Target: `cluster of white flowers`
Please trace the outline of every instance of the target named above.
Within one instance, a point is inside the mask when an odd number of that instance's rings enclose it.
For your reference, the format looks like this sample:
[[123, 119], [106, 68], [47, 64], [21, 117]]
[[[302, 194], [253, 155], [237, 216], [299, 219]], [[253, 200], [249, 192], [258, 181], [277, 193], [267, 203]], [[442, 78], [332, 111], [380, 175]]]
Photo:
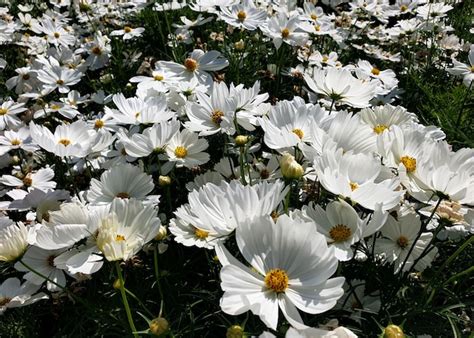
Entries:
[[[0, 284], [0, 313], [9, 307], [26, 305], [48, 297], [39, 291], [43, 284], [49, 292], [61, 291], [72, 280], [86, 280], [103, 267], [105, 261], [128, 261], [153, 240], [161, 241], [160, 251], [166, 260], [166, 245], [194, 246], [215, 251], [221, 265], [221, 311], [234, 316], [251, 310], [271, 329], [277, 330], [279, 309], [292, 327], [286, 337], [351, 337], [355, 335], [343, 327], [326, 331], [305, 326], [299, 311], [315, 315], [352, 302], [347, 298], [356, 295], [359, 309], [379, 310], [378, 293], [364, 294], [362, 281], [354, 291], [336, 271], [342, 262], [373, 259], [382, 265], [393, 265], [394, 274], [425, 270], [437, 255], [434, 240], [460, 239], [474, 233], [474, 149], [452, 150], [440, 128], [422, 125], [415, 114], [396, 104], [400, 90], [396, 72], [380, 66], [399, 62], [403, 56], [389, 52], [391, 46], [416, 40], [415, 33], [445, 27], [433, 43], [453, 52], [450, 73], [461, 77], [468, 88], [474, 78], [474, 49], [471, 45], [468, 66], [455, 59], [463, 47], [444, 20], [452, 5], [423, 1], [367, 1], [323, 0], [326, 10], [309, 2], [298, 8], [295, 1], [198, 0], [188, 6], [200, 15], [192, 20], [183, 16], [168, 37], [171, 48], [194, 44], [194, 29], [217, 21], [228, 25], [228, 31], [237, 30], [262, 39], [277, 54], [284, 48], [293, 50], [297, 64], [281, 73], [301, 81], [300, 92], [290, 100], [270, 101], [274, 93], [265, 93], [259, 80], [251, 86], [224, 81], [219, 77], [230, 63], [224, 52], [195, 47], [180, 62], [161, 60], [148, 64], [148, 69], [130, 78], [127, 89], [115, 94], [96, 87], [114, 79], [108, 72], [114, 39], [121, 43], [141, 39], [146, 28], [133, 26], [131, 18], [147, 8], [144, 1], [110, 3], [85, 0], [18, 6], [18, 14], [11, 15], [8, 8], [0, 8], [0, 42], [22, 48], [26, 60], [20, 65], [1, 63], [17, 73], [2, 85], [11, 95], [0, 100], [0, 163], [1, 173], [0, 261], [16, 263], [11, 267], [23, 273], [24, 284], [12, 277]], [[345, 63], [338, 57], [347, 44], [378, 60], [377, 64], [363, 59]], [[170, 198], [168, 189], [178, 177], [187, 190], [175, 192], [188, 198]], [[175, 11], [189, 4], [174, 2], [153, 7], [154, 11]], [[188, 201], [158, 216], [167, 199]], [[320, 47], [326, 40], [334, 43], [334, 52], [323, 54]], [[233, 44], [236, 53], [245, 58], [245, 41]], [[357, 45], [363, 35], [375, 44]]]

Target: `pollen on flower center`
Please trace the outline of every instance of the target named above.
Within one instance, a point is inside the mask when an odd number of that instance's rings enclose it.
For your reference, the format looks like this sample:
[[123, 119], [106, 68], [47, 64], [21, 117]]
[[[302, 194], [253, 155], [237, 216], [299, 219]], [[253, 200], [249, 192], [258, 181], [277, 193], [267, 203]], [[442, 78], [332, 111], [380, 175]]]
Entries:
[[23, 184], [28, 187], [32, 185], [33, 181], [30, 174], [26, 175], [23, 179]]
[[380, 70], [378, 68], [374, 67], [373, 69], [372, 67], [371, 73], [376, 76], [380, 74]]
[[100, 129], [104, 126], [104, 122], [102, 120], [98, 119], [97, 119], [94, 124], [94, 126], [96, 129]]
[[208, 237], [209, 233], [209, 232], [202, 230], [198, 228], [195, 228], [194, 234], [196, 238], [201, 239], [206, 239]]
[[310, 16], [312, 20], [317, 20], [318, 16], [317, 15], [313, 13], [314, 14], [310, 14], [312, 15]]
[[266, 287], [278, 293], [284, 292], [287, 288], [289, 279], [287, 274], [284, 270], [280, 269], [271, 269], [266, 275], [264, 280]]
[[247, 16], [245, 11], [241, 10], [237, 13], [237, 17], [239, 21], [243, 22], [246, 18]]
[[321, 30], [321, 26], [319, 25], [314, 25], [315, 32], [316, 31], [320, 32], [319, 31]]
[[55, 258], [57, 258], [53, 255], [52, 255], [48, 257], [47, 261], [49, 266], [53, 267], [55, 266], [54, 261]]
[[358, 184], [354, 182], [350, 182], [349, 185], [351, 189], [351, 191], [352, 191], [356, 190], [359, 186]]
[[60, 36], [60, 33], [56, 32], [55, 31], [54, 36], [57, 40]]
[[301, 139], [304, 137], [304, 133], [301, 129], [297, 128], [296, 128], [291, 131], [295, 134]]
[[8, 110], [4, 108], [0, 108], [0, 116], [7, 114]]
[[125, 236], [118, 234], [117, 234], [115, 238], [115, 241], [121, 242], [119, 241], [125, 241]]
[[384, 125], [376, 125], [373, 129], [376, 134], [382, 134], [387, 128], [388, 130], [388, 126]]
[[409, 241], [406, 237], [402, 235], [403, 236], [401, 236], [397, 239], [397, 243], [400, 248], [404, 249], [408, 246], [409, 242]]
[[12, 139], [11, 141], [11, 145], [16, 146], [20, 145], [21, 144], [21, 140], [14, 138], [16, 139]]
[[97, 55], [101, 55], [102, 53], [102, 51], [100, 47], [98, 46], [94, 46], [96, 47], [93, 47], [91, 51], [93, 53], [91, 54]]
[[217, 125], [220, 125], [222, 121], [222, 116], [224, 116], [224, 114], [223, 112], [219, 110], [216, 110], [212, 112], [211, 117], [212, 122]]
[[281, 35], [283, 38], [287, 38], [290, 34], [290, 32], [288, 28], [285, 28], [281, 30]]
[[0, 297], [0, 307], [7, 305], [11, 300], [11, 298], [5, 297]]
[[330, 231], [329, 232], [330, 237], [335, 241], [333, 242], [343, 242], [350, 238], [350, 237], [352, 233], [350, 228], [345, 225], [341, 224], [332, 227]]
[[416, 159], [412, 157], [408, 156], [403, 156], [400, 160], [401, 162], [405, 167], [407, 171], [408, 172], [410, 173], [415, 171], [416, 169]]
[[154, 80], [158, 81], [162, 81], [164, 78], [164, 76], [160, 75], [155, 75], [154, 78]]
[[188, 70], [193, 72], [194, 71], [198, 68], [198, 64], [197, 61], [191, 58], [187, 58], [184, 63], [184, 65], [186, 68]]
[[409, 8], [405, 5], [401, 5], [400, 7], [400, 11], [403, 12], [404, 12]]
[[132, 30], [133, 29], [129, 26], [125, 26], [124, 28], [124, 32], [126, 33], [130, 33]]
[[471, 74], [472, 73], [474, 73], [474, 65], [470, 67]]
[[187, 155], [187, 149], [183, 146], [180, 146], [176, 147], [174, 152], [176, 156], [176, 157], [181, 158], [185, 158]]
[[58, 79], [56, 82], [56, 84], [61, 85], [65, 84], [63, 83], [65, 82], [61, 79]]
[[116, 196], [117, 198], [126, 199], [130, 198], [130, 195], [126, 192], [120, 192], [116, 194]]
[[61, 139], [57, 142], [60, 144], [64, 145], [66, 147], [70, 145], [71, 143], [72, 142], [68, 139], [65, 138]]

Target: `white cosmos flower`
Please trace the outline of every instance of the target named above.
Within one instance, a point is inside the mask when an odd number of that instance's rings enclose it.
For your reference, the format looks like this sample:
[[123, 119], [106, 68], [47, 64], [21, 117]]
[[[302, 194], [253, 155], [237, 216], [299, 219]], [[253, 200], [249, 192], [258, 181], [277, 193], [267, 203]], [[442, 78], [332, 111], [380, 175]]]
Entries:
[[91, 204], [105, 204], [110, 203], [116, 198], [120, 198], [124, 199], [133, 198], [140, 200], [144, 200], [147, 196], [154, 188], [153, 180], [151, 176], [146, 174], [138, 167], [127, 163], [115, 166], [109, 169], [102, 174], [99, 180], [93, 178], [91, 181], [91, 185], [90, 189], [87, 193], [87, 198]]
[[21, 179], [11, 175], [2, 175], [0, 178], [0, 183], [5, 185], [19, 188], [24, 186], [30, 191], [34, 189], [38, 189], [43, 191], [52, 190], [56, 187], [56, 182], [51, 180], [54, 178], [54, 171], [50, 168], [42, 168], [37, 171], [28, 173]]
[[29, 232], [28, 228], [21, 222], [15, 223], [7, 217], [0, 217], [0, 261], [4, 261], [8, 262], [13, 261], [20, 257], [25, 251], [27, 249]]
[[244, 0], [240, 3], [229, 7], [221, 6], [221, 12], [217, 13], [219, 18], [223, 20], [228, 24], [234, 27], [241, 28], [249, 31], [253, 31], [264, 24], [267, 17], [267, 13], [261, 9], [257, 9], [252, 1], [248, 0]]
[[268, 20], [265, 26], [261, 27], [264, 34], [273, 39], [273, 43], [276, 49], [280, 48], [283, 42], [284, 42], [292, 46], [304, 46], [307, 42], [309, 37], [307, 33], [302, 30], [299, 26], [301, 19], [299, 15], [294, 15], [288, 18], [287, 13], [279, 13]]
[[28, 127], [23, 127], [16, 131], [10, 130], [6, 130], [3, 135], [0, 136], [0, 156], [6, 153], [11, 150], [21, 149], [27, 152], [32, 152], [38, 149], [38, 146], [32, 142], [29, 129]]
[[49, 152], [53, 153], [58, 156], [63, 157], [73, 156], [74, 157], [86, 157], [90, 152], [95, 140], [99, 135], [88, 126], [86, 122], [80, 120], [69, 124], [63, 124], [56, 127], [54, 134], [46, 127], [38, 125], [33, 122], [30, 123], [30, 130], [32, 138], [38, 145]]
[[23, 112], [28, 109], [24, 107], [24, 103], [15, 103], [13, 100], [3, 101], [0, 107], [0, 130], [11, 129], [17, 129], [21, 126], [22, 122], [16, 115]]
[[322, 157], [316, 159], [314, 166], [316, 170], [318, 178], [324, 188], [332, 193], [351, 200], [370, 210], [375, 210], [378, 204], [382, 204], [382, 210], [389, 210], [398, 204], [404, 193], [400, 188], [400, 184], [398, 178], [387, 178], [386, 168], [382, 167], [379, 159], [372, 155], [363, 153], [355, 154], [348, 152], [344, 154], [341, 148], [337, 150], [331, 147], [329, 147], [323, 151]]
[[80, 82], [81, 78], [84, 74], [76, 69], [72, 69], [61, 66], [58, 60], [53, 57], [48, 58], [50, 59], [37, 59], [41, 66], [37, 71], [36, 69], [37, 78], [42, 84], [43, 89], [42, 94], [45, 95], [52, 92], [56, 89], [58, 89], [60, 93], [68, 93], [70, 90], [69, 86], [75, 85]]
[[276, 210], [289, 188], [285, 189], [282, 181], [271, 183], [266, 182], [245, 186], [235, 180], [229, 183], [224, 181], [219, 185], [209, 183], [189, 193], [188, 197], [189, 203], [182, 206], [175, 211], [176, 219], [171, 221], [169, 229], [175, 236], [176, 241], [187, 246], [195, 245], [199, 247], [212, 248], [221, 240], [225, 240], [229, 234], [233, 232], [236, 227], [248, 217], [267, 216]]
[[[66, 286], [66, 279], [63, 270], [56, 267], [55, 259], [64, 250], [46, 250], [33, 246], [31, 246], [26, 252], [22, 258], [22, 261], [31, 268], [56, 283], [64, 287]], [[28, 281], [36, 285], [42, 285], [46, 280], [34, 272], [31, 271], [20, 262], [15, 263], [15, 269], [22, 272], [27, 272], [23, 278]], [[49, 281], [47, 281], [47, 288], [49, 291], [56, 292], [61, 290], [60, 287]]]
[[[399, 272], [421, 228], [421, 222], [418, 215], [412, 212], [402, 215], [398, 215], [398, 221], [393, 216], [389, 215], [386, 223], [381, 230], [383, 238], [379, 238], [376, 242], [376, 251], [389, 262], [395, 264], [395, 273]], [[408, 271], [412, 267], [414, 262], [421, 254], [430, 242], [433, 236], [432, 233], [424, 232], [416, 242], [414, 248], [411, 252], [402, 271]], [[429, 266], [437, 253], [437, 248], [436, 247], [420, 260], [414, 268], [418, 271], [422, 271]]]
[[190, 121], [185, 122], [185, 127], [192, 131], [197, 132], [202, 136], [216, 134], [214, 133], [222, 132], [231, 135], [235, 133], [234, 120], [234, 115], [237, 108], [237, 103], [229, 94], [229, 90], [227, 86], [224, 82], [219, 83], [214, 83], [212, 89], [210, 96], [206, 94], [198, 92], [196, 94], [198, 102], [191, 102], [185, 111]]
[[385, 131], [390, 131], [391, 126], [395, 125], [401, 127], [412, 124], [419, 121], [418, 120], [415, 114], [409, 112], [404, 108], [400, 106], [394, 106], [387, 104], [383, 106], [378, 106], [371, 108], [366, 108], [360, 111], [358, 115], [361, 117], [361, 121], [369, 125], [377, 135], [381, 134]]
[[143, 27], [133, 28], [129, 26], [124, 26], [123, 29], [111, 31], [110, 36], [122, 36], [123, 41], [128, 40], [136, 37], [140, 37], [145, 30]]
[[339, 261], [345, 261], [349, 260], [353, 257], [354, 253], [351, 246], [363, 238], [369, 236], [374, 233], [383, 226], [387, 218], [388, 214], [381, 211], [381, 205], [379, 205], [370, 222], [368, 217], [361, 219], [355, 210], [347, 202], [342, 201], [334, 201], [328, 204], [325, 210], [318, 205], [313, 204], [303, 207], [303, 217], [315, 222], [317, 227], [318, 232], [324, 235], [329, 245], [335, 248], [335, 255]]
[[220, 304], [224, 312], [233, 315], [239, 315], [249, 310], [256, 315], [269, 327], [277, 330], [279, 308], [288, 322], [297, 329], [307, 329], [297, 309], [312, 314], [322, 313], [332, 308], [343, 294], [344, 277], [330, 278], [336, 271], [338, 262], [334, 255], [334, 249], [328, 248], [325, 237], [317, 233], [315, 224], [297, 219], [292, 219], [286, 215], [282, 215], [274, 222], [270, 216], [248, 219], [240, 224], [236, 231], [236, 239], [240, 252], [251, 267], [246, 266], [235, 258], [222, 246], [216, 246], [216, 253], [223, 266], [220, 273], [221, 286], [224, 291]]
[[190, 81], [194, 78], [198, 80], [201, 84], [211, 85], [213, 81], [212, 77], [207, 71], [218, 71], [228, 66], [229, 62], [221, 56], [221, 53], [215, 50], [206, 52], [200, 49], [195, 49], [185, 60], [183, 65], [178, 64], [170, 61], [160, 61], [159, 65], [187, 81]]
[[185, 129], [176, 133], [169, 141], [165, 149], [170, 161], [175, 162], [177, 167], [183, 167], [191, 168], [208, 162], [210, 158], [209, 154], [203, 151], [208, 148], [208, 142], [204, 139], [199, 139], [197, 134]]
[[12, 308], [24, 306], [32, 304], [40, 300], [44, 299], [48, 299], [48, 296], [42, 292], [36, 293], [40, 287], [29, 282], [21, 284], [19, 278], [7, 278], [0, 286], [0, 315], [5, 312], [7, 308]]
[[364, 108], [370, 106], [369, 101], [374, 97], [375, 93], [376, 83], [369, 82], [365, 82], [354, 77], [348, 70], [335, 68], [329, 68], [322, 70], [315, 70], [312, 76], [305, 74], [304, 78], [309, 88], [316, 93], [324, 95], [335, 102], [347, 104], [353, 107], [360, 108]]
[[179, 131], [180, 123], [178, 120], [174, 119], [170, 121], [155, 124], [151, 127], [147, 128], [141, 133], [136, 133], [130, 136], [130, 137], [126, 135], [123, 129], [119, 130], [118, 136], [128, 154], [135, 157], [145, 157], [149, 155], [153, 152], [160, 154], [165, 153], [166, 146], [172, 137]]
[[156, 216], [157, 212], [153, 206], [149, 205], [145, 205], [140, 201], [133, 199], [114, 199], [106, 216], [101, 218], [97, 230], [96, 243], [97, 247], [104, 255], [108, 261], [127, 260], [140, 251], [142, 247], [154, 238], [158, 233], [161, 224], [160, 219]]
[[453, 68], [449, 69], [448, 68], [448, 72], [456, 76], [463, 76], [463, 84], [468, 87], [471, 86], [474, 79], [474, 45], [471, 46], [468, 56], [469, 64], [465, 64], [454, 59], [452, 59], [453, 64]]

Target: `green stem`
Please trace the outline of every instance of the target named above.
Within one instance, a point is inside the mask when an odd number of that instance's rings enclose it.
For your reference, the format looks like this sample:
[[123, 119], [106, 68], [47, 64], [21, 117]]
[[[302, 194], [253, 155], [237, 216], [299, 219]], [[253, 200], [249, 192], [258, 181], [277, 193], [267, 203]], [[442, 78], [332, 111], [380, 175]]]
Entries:
[[155, 244], [154, 249], [154, 269], [156, 281], [158, 288], [161, 300], [162, 300], [162, 304], [160, 312], [161, 314], [164, 310], [164, 300], [163, 293], [161, 285], [159, 272], [158, 261], [158, 253], [157, 244]]
[[247, 185], [247, 183], [245, 177], [244, 157], [245, 155], [245, 147], [240, 147], [240, 156], [239, 154], [240, 169], [241, 181], [243, 185]]
[[287, 215], [288, 214], [290, 201], [291, 197], [292, 189], [292, 182], [290, 181], [289, 185], [290, 189], [289, 189], [287, 194], [285, 198], [284, 207], [284, 211]]
[[465, 104], [467, 99], [470, 95], [471, 91], [471, 88], [474, 82], [472, 80], [468, 88], [465, 96], [463, 100], [462, 105], [457, 118], [456, 123], [456, 129], [459, 128], [459, 127], [464, 110]]
[[124, 284], [125, 283], [122, 274], [122, 272], [119, 261], [116, 261], [116, 268], [118, 277], [120, 281], [120, 290], [122, 298], [122, 300], [127, 316], [128, 321], [133, 335], [134, 337], [138, 338], [137, 330], [135, 326], [129, 304], [127, 299], [126, 290]]
[[138, 302], [141, 307], [152, 317], [153, 317], [153, 314], [149, 311], [145, 305], [136, 295], [126, 288], [125, 289], [126, 293], [129, 295]]
[[474, 272], [474, 266], [471, 266], [471, 267], [455, 275], [450, 278], [445, 282], [442, 284], [444, 285], [448, 284], [460, 277], [464, 275], [467, 275], [473, 272]]

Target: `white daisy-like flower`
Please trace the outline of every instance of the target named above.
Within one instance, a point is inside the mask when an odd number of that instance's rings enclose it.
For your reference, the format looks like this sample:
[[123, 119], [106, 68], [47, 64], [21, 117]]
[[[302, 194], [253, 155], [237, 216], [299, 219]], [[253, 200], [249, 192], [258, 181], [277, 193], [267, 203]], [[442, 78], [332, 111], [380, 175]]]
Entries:
[[33, 122], [30, 123], [30, 130], [32, 138], [38, 145], [47, 151], [53, 153], [58, 156], [63, 157], [73, 156], [74, 157], [84, 157], [88, 155], [96, 139], [99, 135], [88, 126], [86, 122], [80, 120], [69, 124], [63, 124], [56, 127], [54, 134], [46, 127], [38, 125]]
[[208, 147], [208, 142], [204, 139], [199, 139], [198, 135], [187, 129], [185, 129], [173, 135], [166, 147], [166, 152], [171, 162], [175, 162], [177, 167], [183, 167], [191, 168], [205, 163], [209, 161], [210, 157], [208, 153], [204, 152]]
[[30, 191], [34, 189], [38, 189], [43, 191], [52, 190], [56, 187], [57, 183], [54, 181], [52, 181], [54, 177], [54, 171], [50, 168], [42, 168], [37, 171], [28, 173], [21, 179], [17, 177], [10, 175], [2, 175], [0, 178], [0, 183], [8, 186], [17, 187], [15, 188], [26, 187]]
[[130, 26], [126, 25], [121, 29], [112, 31], [109, 36], [122, 36], [123, 41], [127, 40], [132, 39], [136, 37], [140, 37], [145, 30], [145, 28], [141, 27], [133, 28]]
[[272, 39], [276, 49], [280, 48], [283, 42], [284, 42], [292, 46], [304, 46], [307, 42], [309, 38], [308, 34], [302, 30], [299, 26], [301, 20], [299, 15], [294, 15], [288, 18], [287, 13], [279, 13], [268, 20], [265, 26], [261, 27], [263, 33]]
[[294, 327], [300, 329], [307, 329], [297, 309], [307, 313], [316, 314], [324, 312], [335, 306], [337, 301], [343, 294], [344, 277], [330, 278], [336, 271], [338, 263], [334, 255], [334, 249], [328, 248], [325, 237], [317, 232], [314, 223], [291, 218], [283, 214], [274, 222], [270, 216], [248, 219], [236, 229], [236, 240], [241, 253], [251, 268], [238, 261], [222, 246], [216, 246], [216, 253], [223, 266], [221, 270], [221, 286], [224, 291], [220, 304], [224, 312], [233, 315], [238, 315], [250, 310], [253, 314], [258, 315], [267, 326], [275, 330], [278, 323], [279, 308], [288, 322]]
[[248, 0], [244, 0], [240, 3], [229, 7], [221, 6], [221, 12], [217, 13], [219, 18], [223, 20], [228, 24], [234, 27], [241, 28], [252, 31], [263, 25], [265, 22], [267, 17], [267, 13], [261, 9], [257, 9], [252, 1]]
[[374, 97], [377, 84], [373, 82], [366, 82], [353, 77], [349, 70], [334, 68], [329, 68], [322, 70], [315, 70], [312, 76], [305, 74], [304, 78], [309, 88], [316, 93], [324, 95], [334, 102], [343, 103], [358, 108], [364, 108], [370, 106], [369, 101]]
[[[421, 222], [417, 214], [410, 212], [403, 215], [399, 215], [397, 221], [393, 216], [389, 215], [386, 223], [381, 230], [383, 238], [377, 239], [375, 248], [377, 252], [389, 262], [395, 264], [395, 273], [399, 272], [406, 259], [406, 263], [402, 271], [407, 271], [411, 269], [415, 261], [422, 253], [430, 242], [433, 236], [433, 233], [424, 232], [415, 243], [418, 234], [421, 228]], [[420, 260], [414, 268], [416, 271], [422, 271], [429, 266], [436, 255], [438, 250], [434, 248]], [[410, 249], [414, 244], [414, 247], [408, 256]]]
[[40, 287], [29, 282], [26, 282], [22, 284], [18, 278], [7, 278], [0, 286], [0, 314], [4, 313], [7, 308], [12, 308], [24, 306], [32, 304], [40, 300], [44, 299], [48, 299], [48, 296], [42, 292], [36, 293]]
[[[17, 262], [15, 265], [15, 269], [22, 272], [28, 272], [24, 275], [24, 279], [36, 285], [42, 285], [46, 280], [47, 282], [47, 288], [49, 291], [56, 292], [61, 290], [60, 287], [51, 282], [52, 281], [64, 287], [66, 286], [66, 278], [62, 269], [58, 268], [55, 262], [55, 258], [64, 250], [46, 250], [33, 246], [31, 246], [26, 252], [22, 258], [21, 262]], [[48, 281], [29, 269], [31, 268], [49, 279]], [[21, 263], [24, 262], [29, 268]]]
[[371, 108], [366, 108], [360, 111], [358, 115], [360, 116], [362, 122], [366, 123], [373, 129], [374, 133], [378, 135], [390, 130], [391, 126], [395, 125], [402, 127], [409, 125], [413, 123], [418, 122], [418, 120], [415, 114], [409, 112], [404, 108], [400, 106], [394, 106], [387, 104], [383, 106], [379, 106]]
[[71, 90], [69, 87], [76, 84], [80, 82], [81, 78], [84, 74], [76, 69], [66, 68], [61, 66], [58, 60], [53, 57], [48, 58], [50, 59], [38, 59], [38, 62], [43, 66], [36, 70], [37, 78], [42, 84], [43, 89], [42, 94], [45, 95], [57, 89], [61, 93], [67, 93]]
[[212, 248], [220, 241], [225, 239], [247, 217], [268, 216], [276, 209], [285, 196], [288, 189], [284, 189], [283, 181], [272, 183], [265, 182], [246, 186], [235, 180], [228, 183], [224, 181], [219, 185], [209, 183], [200, 188], [193, 191], [188, 195], [189, 204], [182, 205], [175, 213], [177, 219], [171, 222], [169, 229], [175, 236], [176, 241], [187, 246], [195, 245], [199, 247]]
[[91, 204], [105, 204], [110, 203], [116, 198], [120, 198], [124, 199], [133, 198], [140, 200], [144, 200], [147, 196], [154, 188], [153, 180], [151, 176], [146, 174], [138, 167], [127, 163], [125, 164], [115, 166], [109, 169], [102, 174], [99, 180], [93, 178], [91, 181], [91, 185], [90, 189], [87, 193], [87, 198]]
[[35, 144], [32, 141], [31, 135], [28, 127], [23, 127], [16, 131], [10, 130], [6, 130], [3, 135], [0, 135], [0, 156], [3, 155], [11, 150], [21, 149], [27, 152], [32, 152], [40, 148]]
[[3, 101], [0, 107], [0, 130], [11, 129], [15, 130], [19, 128], [22, 123], [20, 119], [15, 115], [23, 112], [28, 109], [24, 107], [24, 103], [15, 103], [13, 100]]
[[469, 64], [465, 64], [460, 62], [453, 58], [452, 60], [453, 64], [453, 68], [448, 69], [448, 72], [453, 75], [463, 77], [463, 84], [468, 87], [471, 86], [474, 79], [474, 45], [472, 45], [469, 52], [468, 56]]
[[140, 201], [133, 199], [114, 199], [107, 213], [101, 217], [97, 228], [96, 243], [97, 247], [104, 255], [108, 261], [127, 260], [141, 250], [143, 246], [154, 238], [158, 234], [161, 224], [160, 220], [157, 216], [157, 211], [152, 205], [145, 205]]
[[26, 250], [28, 246], [28, 237], [29, 231], [27, 227], [21, 222], [15, 223], [7, 217], [0, 217], [0, 261], [4, 261], [8, 262], [13, 261], [20, 257]]

